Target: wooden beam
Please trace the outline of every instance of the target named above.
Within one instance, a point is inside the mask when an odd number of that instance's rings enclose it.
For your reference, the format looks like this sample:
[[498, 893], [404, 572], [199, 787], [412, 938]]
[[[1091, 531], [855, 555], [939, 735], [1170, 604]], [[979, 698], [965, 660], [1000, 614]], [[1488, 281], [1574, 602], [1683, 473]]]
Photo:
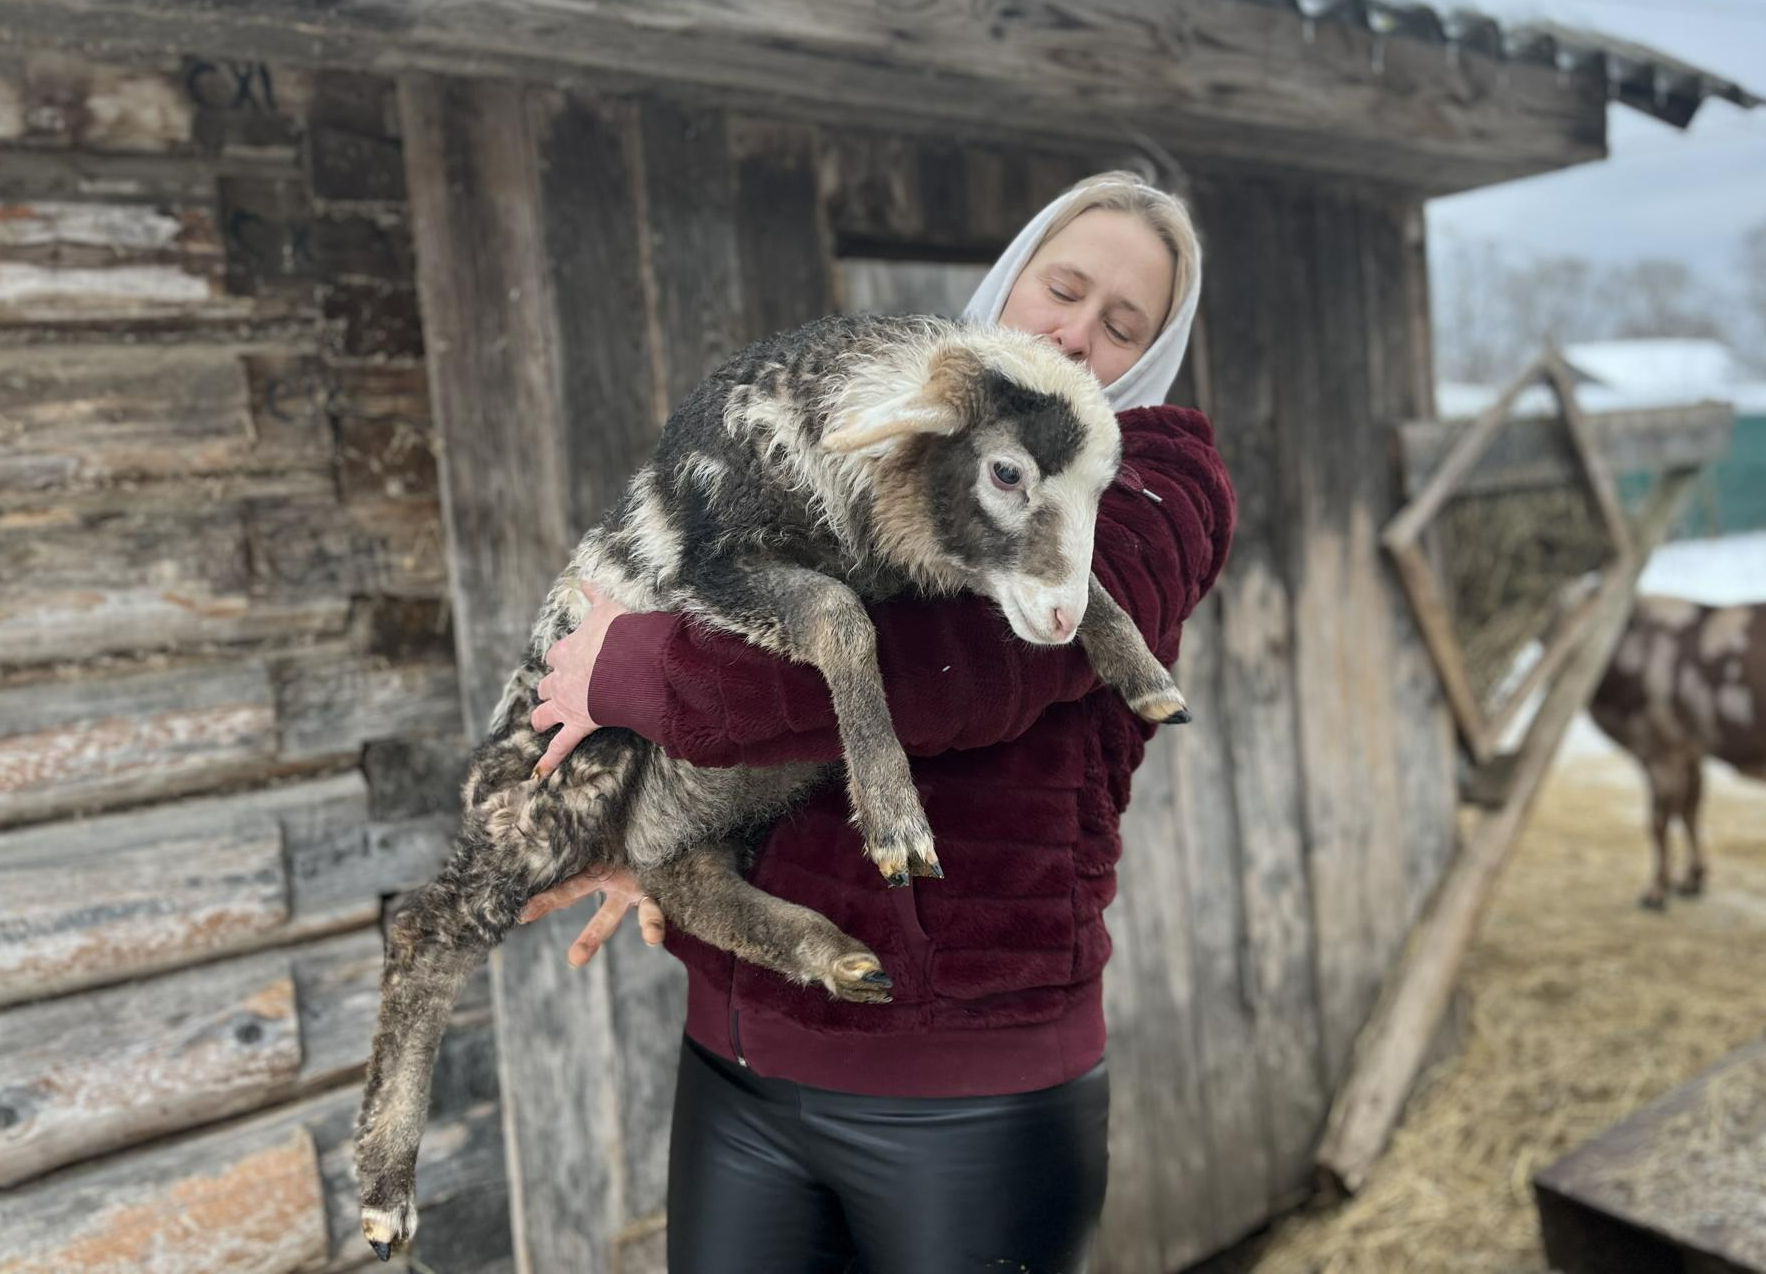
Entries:
[[[1659, 472], [1708, 464], [1727, 453], [1734, 424], [1734, 409], [1727, 403], [1703, 401], [1685, 406], [1583, 414], [1582, 421], [1593, 450], [1614, 474], [1637, 471]], [[1456, 494], [1483, 494], [1560, 485], [1576, 479], [1572, 458], [1561, 442], [1556, 417], [1525, 417], [1511, 420], [1457, 487]], [[1462, 422], [1418, 421], [1400, 426], [1400, 456], [1408, 498], [1422, 491], [1467, 426]]]
[[1636, 551], [1604, 587], [1583, 645], [1548, 692], [1522, 746], [1505, 803], [1468, 832], [1447, 875], [1412, 935], [1357, 1043], [1351, 1073], [1335, 1100], [1318, 1155], [1319, 1167], [1341, 1188], [1353, 1193], [1364, 1185], [1397, 1120], [1452, 991], [1457, 971], [1496, 878], [1522, 826], [1574, 714], [1583, 708], [1603, 675], [1628, 615], [1637, 580], [1650, 551], [1662, 541], [1698, 471], [1681, 469], [1662, 478], [1635, 526]]
[[439, 6], [416, 0], [338, 0], [317, 17], [305, 0], [257, 0], [249, 5], [216, 6], [199, 0], [14, 0], [0, 19], [0, 38], [27, 47], [79, 47], [98, 57], [177, 48], [240, 58], [564, 82], [574, 75], [603, 92], [677, 86], [715, 104], [784, 111], [858, 125], [884, 116], [927, 131], [1050, 137], [1130, 149], [1138, 132], [1173, 153], [1361, 175], [1432, 191], [1461, 189], [1561, 167], [1605, 155], [1605, 91], [1600, 73], [1494, 60], [1469, 47], [1450, 63], [1435, 43], [1382, 36], [1346, 23], [1309, 23], [1291, 8], [1232, 0], [1122, 0], [1105, 10], [1040, 2], [1008, 7], [939, 0], [915, 6], [910, 18], [885, 0], [622, 0], [566, 6], [522, 0]]

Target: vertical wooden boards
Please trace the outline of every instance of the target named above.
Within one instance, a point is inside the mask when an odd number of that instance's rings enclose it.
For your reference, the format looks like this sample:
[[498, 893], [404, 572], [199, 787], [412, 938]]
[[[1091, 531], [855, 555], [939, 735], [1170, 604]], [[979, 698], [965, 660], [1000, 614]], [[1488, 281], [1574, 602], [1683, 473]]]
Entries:
[[1216, 1234], [1209, 1189], [1210, 1149], [1195, 1029], [1196, 1010], [1191, 932], [1196, 911], [1186, 852], [1194, 831], [1185, 827], [1184, 794], [1176, 770], [1189, 739], [1177, 729], [1155, 735], [1133, 780], [1132, 799], [1122, 823], [1121, 889], [1107, 914], [1114, 949], [1104, 977], [1113, 1109], [1110, 1127], [1110, 1175], [1098, 1259], [1103, 1268], [1156, 1274], [1185, 1265], [1210, 1249], [1202, 1245]]
[[832, 242], [819, 193], [815, 132], [811, 128], [733, 116], [729, 125], [730, 148], [736, 175], [736, 234], [743, 306], [744, 340], [754, 340], [834, 311]]
[[736, 186], [724, 113], [690, 109], [663, 100], [645, 100], [641, 113], [644, 206], [655, 300], [655, 332], [662, 369], [659, 412], [665, 416], [708, 373], [741, 346], [742, 302], [735, 213]]
[[[1454, 848], [1457, 793], [1455, 774], [1456, 743], [1452, 721], [1422, 635], [1389, 561], [1382, 553], [1378, 562], [1391, 619], [1390, 661], [1384, 673], [1390, 689], [1398, 765], [1400, 838], [1405, 854], [1408, 885], [1403, 931], [1407, 931], [1446, 868]], [[1358, 208], [1360, 257], [1367, 335], [1365, 364], [1371, 416], [1383, 441], [1404, 421], [1432, 416], [1433, 370], [1427, 313], [1427, 269], [1420, 204], [1395, 198], [1364, 201]], [[1401, 474], [1370, 464], [1369, 502], [1373, 510], [1394, 510], [1402, 501]]]
[[534, 613], [571, 547], [557, 338], [542, 238], [541, 177], [523, 90], [517, 85], [416, 76], [400, 84], [407, 180], [411, 203], [432, 402], [445, 459], [442, 480], [462, 701], [471, 737], [483, 729], [506, 675], [525, 647]]
[[1313, 967], [1314, 937], [1302, 820], [1305, 773], [1299, 744], [1294, 668], [1293, 594], [1287, 575], [1295, 460], [1284, 447], [1278, 382], [1283, 372], [1306, 374], [1290, 365], [1292, 326], [1278, 312], [1295, 263], [1271, 241], [1271, 192], [1251, 183], [1203, 186], [1198, 192], [1198, 211], [1215, 253], [1203, 296], [1209, 317], [1210, 385], [1221, 449], [1239, 493], [1240, 516], [1232, 558], [1215, 591], [1220, 616], [1221, 740], [1230, 762], [1228, 784], [1234, 800], [1244, 941], [1243, 989], [1253, 1021], [1249, 1052], [1257, 1067], [1267, 1202], [1294, 1188], [1323, 1108]]
[[1390, 681], [1393, 637], [1380, 540], [1390, 495], [1390, 423], [1373, 417], [1366, 374], [1368, 333], [1359, 257], [1358, 203], [1355, 196], [1326, 187], [1288, 193], [1278, 204], [1283, 244], [1295, 263], [1289, 323], [1299, 361], [1277, 370], [1278, 393], [1289, 391], [1281, 419], [1297, 479], [1297, 520], [1288, 552], [1296, 600], [1294, 655], [1305, 775], [1305, 813], [1317, 948], [1317, 975], [1327, 1091], [1345, 1071], [1350, 1048], [1407, 929], [1408, 875], [1399, 822], [1399, 764]]

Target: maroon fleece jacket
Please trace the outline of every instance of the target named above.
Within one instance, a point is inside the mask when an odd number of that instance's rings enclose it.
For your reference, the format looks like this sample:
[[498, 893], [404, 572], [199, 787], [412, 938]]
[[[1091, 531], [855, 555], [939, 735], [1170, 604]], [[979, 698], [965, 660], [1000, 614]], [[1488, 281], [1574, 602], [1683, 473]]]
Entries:
[[[1105, 1045], [1100, 976], [1111, 947], [1101, 914], [1114, 895], [1120, 815], [1152, 729], [1096, 678], [1080, 646], [1036, 647], [1019, 640], [990, 600], [968, 596], [892, 601], [872, 607], [887, 697], [947, 875], [891, 890], [863, 853], [841, 781], [829, 781], [775, 827], [750, 876], [758, 888], [820, 911], [874, 951], [894, 982], [893, 1003], [848, 1005], [672, 931], [667, 946], [689, 966], [688, 1034], [699, 1044], [758, 1073], [825, 1088], [890, 1096], [965, 1096], [1030, 1091], [1076, 1077], [1098, 1061]], [[675, 613], [624, 615], [613, 623], [591, 679], [587, 705], [597, 723], [631, 728], [675, 756], [703, 766], [839, 760], [842, 752], [827, 685], [816, 668], [784, 660]], [[1167, 666], [1178, 660], [1181, 625], [1218, 576], [1227, 555], [1235, 513], [1234, 497], [1208, 421], [1198, 412], [1159, 406], [1123, 412], [1123, 473], [1100, 504], [1093, 569]]]

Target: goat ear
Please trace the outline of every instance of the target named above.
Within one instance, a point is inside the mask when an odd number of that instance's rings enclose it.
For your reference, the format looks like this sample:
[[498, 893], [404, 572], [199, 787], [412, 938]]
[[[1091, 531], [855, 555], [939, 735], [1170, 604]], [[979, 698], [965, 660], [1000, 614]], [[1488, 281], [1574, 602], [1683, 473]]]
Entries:
[[865, 410], [822, 439], [824, 449], [839, 454], [847, 454], [894, 441], [912, 434], [954, 435], [974, 419], [984, 365], [972, 351], [958, 347], [939, 351], [930, 361], [925, 382], [908, 393]]

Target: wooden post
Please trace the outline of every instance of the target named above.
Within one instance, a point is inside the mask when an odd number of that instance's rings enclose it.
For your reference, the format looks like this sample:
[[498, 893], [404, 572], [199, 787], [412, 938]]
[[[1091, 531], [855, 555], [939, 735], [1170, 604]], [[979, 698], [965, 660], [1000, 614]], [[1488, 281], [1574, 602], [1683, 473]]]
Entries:
[[1603, 675], [1628, 617], [1636, 582], [1651, 549], [1662, 541], [1698, 471], [1680, 470], [1663, 476], [1635, 528], [1636, 554], [1603, 586], [1584, 644], [1548, 692], [1520, 752], [1505, 803], [1470, 831], [1440, 888], [1413, 933], [1370, 1020], [1358, 1039], [1351, 1071], [1334, 1104], [1317, 1158], [1320, 1168], [1341, 1188], [1353, 1193], [1365, 1183], [1398, 1118], [1452, 990], [1456, 974], [1491, 889], [1529, 811], [1574, 714], [1584, 707]]

